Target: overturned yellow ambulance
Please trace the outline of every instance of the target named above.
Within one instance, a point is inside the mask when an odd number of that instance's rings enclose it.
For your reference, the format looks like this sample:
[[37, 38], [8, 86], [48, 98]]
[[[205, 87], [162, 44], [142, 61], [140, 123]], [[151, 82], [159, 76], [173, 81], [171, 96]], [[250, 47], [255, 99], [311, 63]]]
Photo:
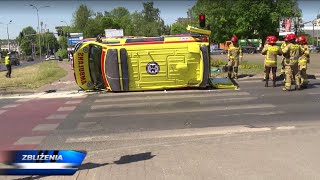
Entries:
[[194, 87], [206, 87], [210, 74], [210, 63], [208, 34], [211, 32], [204, 30], [199, 30], [203, 34], [191, 34], [170, 36], [148, 37], [134, 37], [105, 39], [99, 42], [92, 41], [92, 40], [80, 42], [75, 46], [73, 62], [75, 79], [80, 88], [87, 90], [103, 89], [116, 92], [123, 91], [135, 91], [158, 90]]

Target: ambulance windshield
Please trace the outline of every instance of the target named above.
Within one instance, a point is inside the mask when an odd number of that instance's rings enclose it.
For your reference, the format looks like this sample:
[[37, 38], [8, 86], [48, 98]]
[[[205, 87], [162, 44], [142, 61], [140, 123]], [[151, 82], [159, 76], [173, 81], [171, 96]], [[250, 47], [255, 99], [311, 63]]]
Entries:
[[90, 74], [92, 78], [93, 83], [96, 89], [104, 89], [105, 87], [105, 83], [104, 83], [101, 71], [101, 61], [102, 47], [97, 45], [90, 45], [89, 60], [89, 64]]

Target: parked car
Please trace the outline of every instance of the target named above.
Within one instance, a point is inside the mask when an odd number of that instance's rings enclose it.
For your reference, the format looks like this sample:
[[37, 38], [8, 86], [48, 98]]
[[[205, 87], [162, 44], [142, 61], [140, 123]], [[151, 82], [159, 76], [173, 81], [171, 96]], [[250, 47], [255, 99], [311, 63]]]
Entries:
[[213, 55], [218, 55], [227, 54], [227, 51], [223, 49], [217, 48], [213, 49], [210, 49], [210, 54]]
[[34, 61], [33, 57], [32, 56], [28, 56], [27, 59], [28, 62], [33, 61]]
[[320, 46], [310, 45], [308, 45], [309, 51], [312, 53], [319, 53], [320, 51]]
[[51, 60], [59, 60], [58, 57], [59, 56], [52, 55], [48, 56], [50, 55], [46, 55], [45, 59], [46, 61]]
[[11, 52], [11, 54], [9, 55], [12, 65], [18, 66], [19, 64], [20, 66], [20, 60], [17, 53]]
[[57, 60], [59, 61], [63, 61], [63, 58], [61, 56], [57, 56]]

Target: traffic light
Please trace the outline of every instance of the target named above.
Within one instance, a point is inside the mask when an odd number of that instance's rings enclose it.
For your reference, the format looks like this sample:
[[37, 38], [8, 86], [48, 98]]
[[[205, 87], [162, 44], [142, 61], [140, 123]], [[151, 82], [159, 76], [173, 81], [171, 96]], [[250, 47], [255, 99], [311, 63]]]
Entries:
[[205, 15], [204, 14], [200, 14], [199, 17], [199, 27], [201, 28], [205, 28]]

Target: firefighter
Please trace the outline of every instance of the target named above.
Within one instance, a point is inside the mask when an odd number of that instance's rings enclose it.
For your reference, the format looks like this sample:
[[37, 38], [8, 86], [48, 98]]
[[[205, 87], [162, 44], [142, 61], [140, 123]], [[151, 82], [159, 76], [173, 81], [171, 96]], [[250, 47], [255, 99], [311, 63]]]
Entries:
[[266, 74], [265, 87], [268, 87], [268, 84], [270, 71], [272, 72], [272, 76], [271, 78], [273, 82], [273, 87], [276, 87], [276, 80], [277, 62], [277, 57], [278, 55], [282, 55], [282, 51], [281, 48], [276, 45], [276, 41], [277, 41], [275, 36], [269, 36], [269, 38], [268, 45], [264, 47], [262, 51], [262, 55], [265, 55], [265, 59], [264, 63], [266, 68]]
[[[285, 61], [290, 59], [290, 57], [288, 53], [283, 53], [283, 57], [281, 63], [281, 76], [283, 80], [284, 84], [285, 82], [285, 63], [284, 63]], [[289, 35], [288, 33], [285, 38], [283, 44], [282, 42], [281, 49], [283, 50], [289, 43], [288, 39]]]
[[295, 79], [295, 88], [296, 90], [300, 90], [301, 88], [299, 85], [298, 80], [299, 82], [298, 71], [298, 61], [301, 55], [304, 53], [303, 50], [300, 45], [296, 43], [296, 38], [295, 34], [290, 34], [288, 37], [289, 44], [283, 49], [283, 53], [288, 53], [289, 57], [289, 59], [285, 59], [284, 63], [285, 67], [285, 76], [286, 74], [285, 81], [285, 86], [283, 89], [283, 91], [290, 91], [291, 89], [291, 84], [293, 79]]
[[[266, 66], [264, 63], [264, 77], [262, 81], [265, 81], [266, 79]], [[268, 45], [270, 36], [267, 36], [266, 41], [264, 47], [265, 49]], [[272, 77], [271, 78], [272, 80]]]
[[299, 36], [297, 39], [297, 41], [300, 45], [301, 47], [304, 51], [303, 55], [299, 58], [298, 65], [298, 73], [299, 77], [298, 86], [301, 86], [301, 88], [307, 88], [308, 83], [308, 79], [306, 71], [307, 71], [307, 64], [311, 63], [310, 62], [310, 53], [309, 49], [307, 45], [306, 38], [305, 36]]
[[238, 74], [239, 58], [241, 62], [242, 60], [242, 51], [241, 47], [238, 43], [238, 37], [234, 35], [231, 39], [231, 44], [229, 45], [228, 52], [228, 60], [229, 58], [228, 67], [228, 77], [231, 79], [236, 78], [234, 79], [238, 79]]
[[11, 61], [9, 55], [12, 53], [8, 52], [7, 56], [5, 58], [5, 65], [7, 69], [6, 77], [9, 78], [11, 78]]

